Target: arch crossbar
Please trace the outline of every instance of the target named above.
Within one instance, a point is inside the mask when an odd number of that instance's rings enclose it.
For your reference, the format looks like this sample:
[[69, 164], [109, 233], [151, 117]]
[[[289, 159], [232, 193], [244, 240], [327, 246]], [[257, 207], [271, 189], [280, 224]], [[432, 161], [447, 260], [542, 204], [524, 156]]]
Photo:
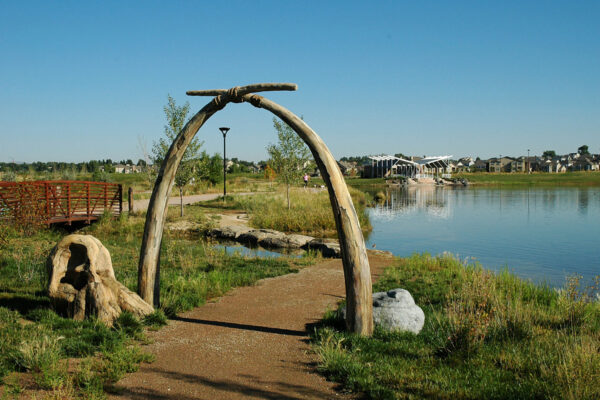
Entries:
[[290, 111], [278, 104], [254, 93], [263, 91], [296, 90], [296, 84], [271, 84], [267, 83], [225, 89], [186, 92], [188, 95], [205, 96], [216, 96], [199, 111], [184, 127], [173, 142], [160, 168], [150, 201], [147, 213], [138, 270], [138, 293], [147, 302], [158, 306], [160, 269], [159, 260], [162, 235], [167, 212], [169, 194], [172, 188], [176, 172], [186, 148], [200, 128], [210, 117], [230, 103], [248, 102], [254, 106], [271, 112], [291, 127], [306, 143], [313, 155], [327, 186], [337, 228], [343, 263], [347, 304], [346, 309], [346, 325], [350, 331], [364, 335], [371, 335], [373, 330], [372, 309], [372, 291], [369, 262], [367, 256], [364, 240], [356, 212], [345, 182], [337, 163], [322, 139], [302, 120]]

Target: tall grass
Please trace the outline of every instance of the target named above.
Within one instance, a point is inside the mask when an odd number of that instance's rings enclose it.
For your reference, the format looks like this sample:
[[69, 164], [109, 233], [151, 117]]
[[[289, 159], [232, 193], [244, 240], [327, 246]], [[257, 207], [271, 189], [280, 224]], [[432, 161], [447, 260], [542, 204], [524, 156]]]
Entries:
[[340, 331], [340, 319], [332, 312], [314, 334], [315, 348], [321, 359], [321, 370], [331, 378], [342, 383], [347, 389], [366, 393], [367, 398], [514, 399], [544, 398], [565, 399], [600, 399], [600, 386], [596, 383], [600, 377], [600, 307], [595, 294], [597, 287], [582, 288], [578, 279], [571, 277], [562, 291], [524, 281], [506, 272], [495, 274], [476, 265], [470, 265], [448, 256], [415, 255], [407, 259], [399, 259], [396, 265], [388, 269], [373, 290], [386, 290], [397, 287], [408, 289], [426, 313], [425, 326], [420, 334], [384, 332], [378, 328], [372, 338], [359, 337]]
[[[281, 191], [266, 195], [240, 196], [236, 197], [234, 207], [243, 209], [248, 212], [251, 226], [258, 228], [272, 229], [285, 232], [301, 233], [316, 236], [335, 236], [336, 230], [332, 209], [327, 190], [308, 188], [292, 188], [290, 195], [291, 209], [288, 209], [285, 194]], [[361, 226], [364, 231], [371, 231], [371, 227], [366, 209], [366, 198], [363, 192], [350, 188], [350, 192], [358, 215]]]

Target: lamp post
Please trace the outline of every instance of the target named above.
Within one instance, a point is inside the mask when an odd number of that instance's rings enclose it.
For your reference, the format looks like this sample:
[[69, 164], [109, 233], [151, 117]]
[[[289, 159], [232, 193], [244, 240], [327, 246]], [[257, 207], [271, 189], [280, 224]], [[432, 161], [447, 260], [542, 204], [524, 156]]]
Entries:
[[226, 136], [227, 132], [231, 129], [228, 127], [220, 127], [219, 129], [223, 135], [224, 145], [223, 169], [224, 183], [224, 194], [223, 199], [225, 202], [226, 192]]
[[527, 164], [528, 174], [532, 173], [531, 172], [530, 163], [530, 149], [527, 149], [528, 154], [527, 159]]

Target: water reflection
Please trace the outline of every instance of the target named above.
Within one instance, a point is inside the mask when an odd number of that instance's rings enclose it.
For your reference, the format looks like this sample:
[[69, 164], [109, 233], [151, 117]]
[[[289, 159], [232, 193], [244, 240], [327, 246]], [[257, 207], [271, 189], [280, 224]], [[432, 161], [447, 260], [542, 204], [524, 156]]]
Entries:
[[266, 249], [258, 246], [254, 247], [248, 247], [236, 242], [222, 242], [214, 246], [215, 248], [223, 250], [225, 253], [230, 255], [237, 254], [243, 257], [277, 258], [282, 257], [300, 258], [305, 254], [305, 250], [289, 250], [281, 249], [277, 251], [273, 249]]
[[410, 187], [393, 189], [387, 188], [385, 193], [386, 197], [384, 201], [376, 204], [373, 209], [373, 213], [382, 217], [387, 215], [392, 218], [399, 214], [409, 214], [423, 211], [435, 217], [442, 218], [450, 218], [451, 207], [448, 207], [448, 203], [452, 201], [449, 195], [450, 191], [442, 190], [434, 186], [425, 186], [423, 187]]
[[589, 193], [590, 192], [586, 191], [579, 192], [578, 207], [579, 205], [578, 210], [581, 215], [586, 215], [589, 204]]
[[417, 252], [442, 253], [446, 251], [463, 257], [474, 257], [485, 266], [494, 269], [508, 267], [521, 276], [558, 285], [563, 284], [565, 274], [579, 273], [588, 278], [600, 273], [600, 251], [597, 246], [600, 234], [600, 188], [521, 188], [517, 189], [465, 187], [429, 187], [387, 188], [387, 199], [370, 210], [373, 231], [368, 239], [368, 245], [404, 256]]

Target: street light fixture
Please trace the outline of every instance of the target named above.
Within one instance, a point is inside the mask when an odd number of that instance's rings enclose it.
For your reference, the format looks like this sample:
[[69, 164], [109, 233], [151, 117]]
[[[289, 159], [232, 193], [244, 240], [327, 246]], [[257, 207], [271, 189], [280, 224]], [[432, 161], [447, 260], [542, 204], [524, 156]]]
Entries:
[[223, 135], [224, 145], [223, 167], [224, 185], [224, 192], [223, 199], [225, 202], [226, 192], [226, 136], [227, 132], [231, 129], [228, 127], [220, 127], [219, 129]]

